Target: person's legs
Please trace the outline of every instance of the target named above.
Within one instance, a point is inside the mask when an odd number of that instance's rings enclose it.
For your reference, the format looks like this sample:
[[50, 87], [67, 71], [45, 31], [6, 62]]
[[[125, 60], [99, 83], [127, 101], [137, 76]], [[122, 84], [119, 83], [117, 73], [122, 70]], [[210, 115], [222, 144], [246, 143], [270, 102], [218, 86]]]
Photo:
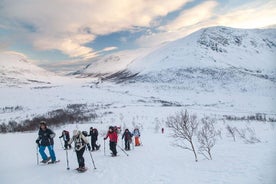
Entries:
[[49, 151], [52, 162], [55, 162], [56, 160], [55, 151], [54, 153], [53, 145], [49, 145], [51, 146], [47, 146], [47, 147]]

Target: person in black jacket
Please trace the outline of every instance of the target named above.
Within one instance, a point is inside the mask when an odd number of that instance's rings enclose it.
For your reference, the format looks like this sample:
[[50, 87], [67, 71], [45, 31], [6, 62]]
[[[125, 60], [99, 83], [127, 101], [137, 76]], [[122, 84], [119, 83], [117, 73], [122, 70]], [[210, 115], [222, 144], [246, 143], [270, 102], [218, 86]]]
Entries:
[[65, 150], [69, 148], [70, 149], [71, 149], [71, 145], [69, 144], [68, 143], [69, 139], [70, 141], [70, 135], [68, 131], [64, 130], [63, 129], [62, 134], [59, 138], [63, 138], [64, 142], [64, 148]]
[[132, 141], [132, 136], [131, 132], [127, 129], [126, 128], [122, 136], [122, 140], [123, 138], [125, 142], [125, 150], [130, 150], [130, 144]]
[[[55, 134], [51, 129], [47, 128], [45, 120], [40, 123], [40, 128], [38, 133], [38, 137], [36, 141], [36, 144], [37, 142], [39, 148], [39, 152], [43, 160], [42, 159], [42, 163], [47, 163], [51, 158], [51, 162], [54, 163], [56, 160], [56, 158], [53, 146], [54, 144], [54, 140]], [[47, 156], [45, 152], [45, 148], [47, 147], [50, 155], [50, 157]]]
[[90, 127], [90, 131], [88, 136], [91, 136], [91, 141], [92, 151], [97, 150], [99, 150], [100, 146], [101, 145], [97, 145], [96, 142], [98, 138], [98, 130], [96, 128]]

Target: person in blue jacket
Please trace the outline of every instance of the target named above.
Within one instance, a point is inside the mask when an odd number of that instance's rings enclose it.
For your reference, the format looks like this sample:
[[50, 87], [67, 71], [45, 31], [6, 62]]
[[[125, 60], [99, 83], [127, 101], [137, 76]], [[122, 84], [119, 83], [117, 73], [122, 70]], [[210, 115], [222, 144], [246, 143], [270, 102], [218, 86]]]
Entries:
[[[47, 163], [51, 158], [51, 162], [54, 163], [56, 160], [56, 158], [53, 146], [54, 146], [54, 140], [55, 134], [51, 129], [47, 128], [46, 123], [45, 121], [41, 121], [40, 126], [40, 128], [38, 134], [38, 138], [36, 139], [36, 143], [37, 143], [39, 148], [39, 152], [43, 160], [40, 162], [45, 163]], [[50, 157], [47, 156], [45, 152], [46, 146], [49, 152], [50, 156]]]

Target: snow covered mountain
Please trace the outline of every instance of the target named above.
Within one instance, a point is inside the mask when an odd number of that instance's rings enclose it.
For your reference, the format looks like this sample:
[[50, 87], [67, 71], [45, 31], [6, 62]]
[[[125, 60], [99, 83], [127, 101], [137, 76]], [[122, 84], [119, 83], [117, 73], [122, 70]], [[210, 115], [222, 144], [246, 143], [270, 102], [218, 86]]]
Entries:
[[62, 81], [68, 80], [64, 77], [59, 76], [54, 73], [48, 71], [33, 64], [24, 56], [18, 53], [12, 52], [3, 52], [1, 53], [0, 54], [0, 87], [7, 86], [14, 86], [18, 87], [23, 85], [36, 85], [45, 86], [55, 85]]
[[[275, 29], [252, 30], [246, 29], [237, 29], [225, 27], [212, 27], [200, 30], [188, 36], [170, 43], [149, 53], [138, 54], [125, 57], [121, 57], [122, 54], [108, 56], [107, 59], [101, 60], [86, 67], [80, 74], [88, 76], [91, 75], [99, 75], [104, 73], [108, 78], [119, 79], [135, 79], [131, 81], [156, 82], [172, 82], [181, 83], [188, 78], [207, 79], [218, 79], [224, 83], [226, 80], [236, 78], [235, 81], [246, 76], [251, 76], [264, 79], [268, 79], [275, 82], [276, 76], [275, 58], [276, 54], [276, 34]], [[116, 68], [119, 64], [120, 68]]]

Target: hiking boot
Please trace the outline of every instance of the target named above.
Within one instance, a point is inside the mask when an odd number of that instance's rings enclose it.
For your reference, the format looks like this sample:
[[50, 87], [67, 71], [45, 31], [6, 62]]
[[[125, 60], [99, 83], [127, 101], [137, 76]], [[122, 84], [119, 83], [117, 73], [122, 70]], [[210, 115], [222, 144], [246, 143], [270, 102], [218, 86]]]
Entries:
[[46, 160], [42, 160], [41, 163], [47, 163], [51, 158], [52, 157], [48, 157]]

